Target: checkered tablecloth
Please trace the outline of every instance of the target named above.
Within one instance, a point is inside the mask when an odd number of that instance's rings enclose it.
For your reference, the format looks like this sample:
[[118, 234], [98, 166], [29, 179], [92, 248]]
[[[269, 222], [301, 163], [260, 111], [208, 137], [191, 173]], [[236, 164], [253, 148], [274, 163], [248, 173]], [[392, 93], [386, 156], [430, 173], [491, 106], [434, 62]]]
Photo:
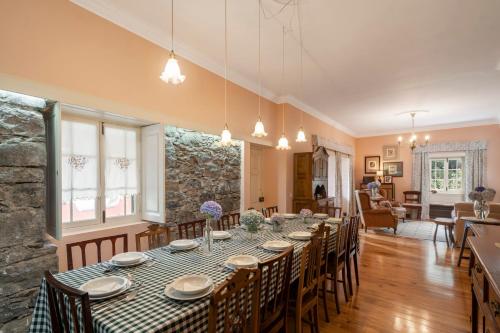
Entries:
[[[257, 247], [268, 240], [283, 239], [289, 232], [307, 230], [307, 225], [297, 220], [288, 221], [281, 233], [272, 232], [268, 229], [261, 231], [251, 240], [243, 230], [231, 230], [233, 237], [228, 240], [215, 242], [213, 252], [210, 256], [205, 255], [199, 250], [171, 253], [160, 248], [145, 253], [154, 260], [153, 266], [141, 265], [106, 273], [103, 265], [98, 264], [58, 274], [56, 278], [66, 284], [76, 288], [88, 280], [106, 275], [121, 275], [132, 274], [135, 281], [140, 281], [141, 285], [136, 298], [128, 302], [111, 299], [91, 302], [94, 332], [206, 332], [208, 328], [209, 297], [189, 302], [174, 301], [163, 295], [164, 287], [176, 278], [185, 274], [205, 274], [211, 277], [216, 284], [224, 281], [231, 272], [220, 267], [229, 256], [240, 254], [251, 254], [264, 261], [276, 254]], [[33, 314], [30, 332], [51, 332], [51, 327], [46, 285], [43, 279]], [[302, 249], [308, 242], [285, 239], [294, 245], [294, 254], [292, 280], [298, 278]], [[330, 238], [330, 251], [334, 251], [336, 227], [332, 227], [332, 234]]]

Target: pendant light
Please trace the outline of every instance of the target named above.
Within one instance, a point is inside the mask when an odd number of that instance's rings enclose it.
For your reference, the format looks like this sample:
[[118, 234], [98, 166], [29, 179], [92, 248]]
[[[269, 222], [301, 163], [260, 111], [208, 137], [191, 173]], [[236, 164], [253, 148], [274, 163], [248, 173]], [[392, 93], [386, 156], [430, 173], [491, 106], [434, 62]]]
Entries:
[[224, 47], [225, 45], [224, 56], [224, 109], [225, 125], [223, 130], [221, 134], [221, 139], [220, 144], [223, 146], [228, 146], [232, 144], [232, 137], [227, 124], [228, 115], [227, 104], [227, 0], [224, 0], [224, 38], [225, 42]]
[[166, 83], [170, 83], [176, 85], [182, 83], [185, 79], [185, 75], [182, 75], [177, 59], [175, 58], [174, 47], [174, 14], [173, 16], [174, 8], [174, 3], [173, 5], [174, 0], [171, 0], [171, 47], [170, 56], [160, 77], [160, 79], [166, 82]]
[[[281, 137], [278, 142], [276, 149], [281, 150], [290, 150], [291, 148], [289, 145], [288, 140], [285, 135], [285, 103], [282, 103], [282, 133]], [[282, 72], [281, 74], [282, 96], [284, 92], [284, 84], [285, 62], [285, 26], [283, 26], [282, 57]]]
[[259, 8], [258, 25], [259, 23], [258, 30], [258, 74], [259, 80], [258, 103], [258, 120], [255, 125], [254, 131], [252, 134], [253, 137], [257, 137], [259, 138], [264, 137], [268, 135], [265, 131], [264, 125], [261, 119], [261, 86], [262, 88], [261, 79], [262, 81], [261, 74], [261, 0], [259, 0]]
[[[298, 0], [297, 5], [297, 14], [299, 29], [299, 36], [300, 52], [299, 56], [300, 62], [299, 67], [300, 72], [299, 79], [299, 93], [303, 98], [303, 45], [302, 30], [302, 26], [300, 6], [300, 0]], [[301, 143], [307, 142], [306, 136], [303, 127], [303, 111], [300, 111], [300, 126], [298, 131], [297, 136], [295, 141]]]

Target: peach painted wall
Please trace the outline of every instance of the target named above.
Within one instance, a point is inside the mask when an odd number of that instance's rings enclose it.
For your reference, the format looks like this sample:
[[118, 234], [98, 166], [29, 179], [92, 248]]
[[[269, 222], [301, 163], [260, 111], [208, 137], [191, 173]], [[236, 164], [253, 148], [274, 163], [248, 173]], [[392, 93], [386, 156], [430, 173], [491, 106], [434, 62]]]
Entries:
[[[487, 185], [500, 192], [500, 125], [490, 125], [488, 126], [480, 126], [441, 130], [437, 130], [418, 133], [421, 138], [426, 134], [431, 134], [431, 143], [457, 142], [462, 141], [486, 140], [488, 144], [487, 163]], [[356, 139], [355, 183], [358, 188], [364, 174], [364, 156], [380, 155], [382, 164], [382, 146], [397, 143], [397, 137], [400, 135], [406, 138], [410, 137], [408, 132], [399, 134], [361, 138]], [[411, 189], [412, 159], [411, 151], [406, 143], [402, 143], [400, 149], [400, 160], [403, 161], [403, 177], [394, 177], [393, 180], [396, 190], [396, 200], [403, 200], [402, 192]], [[495, 201], [500, 203], [500, 195], [496, 195]]]
[[[137, 36], [65, 0], [19, 0], [0, 2], [2, 17], [0, 21], [0, 88], [132, 117], [151, 122], [157, 122], [219, 135], [224, 122], [224, 79], [179, 57], [182, 70], [187, 77], [186, 81], [180, 86], [169, 85], [160, 80], [159, 76], [168, 57], [168, 51]], [[229, 84], [229, 126], [235, 138], [274, 147], [281, 132], [281, 114], [278, 104], [262, 99], [262, 119], [270, 136], [263, 139], [254, 139], [251, 135], [257, 115], [258, 100], [257, 95], [235, 84]], [[292, 152], [311, 151], [311, 144], [295, 144], [292, 139], [298, 127], [299, 111], [291, 106], [287, 112], [287, 131], [294, 150], [287, 152], [271, 152], [265, 157], [270, 163], [264, 169], [270, 192], [274, 189], [274, 196], [270, 194], [270, 202], [278, 202], [282, 211], [291, 210], [292, 178]], [[354, 146], [354, 138], [311, 116], [304, 115], [304, 127], [308, 134], [318, 134]], [[72, 239], [89, 239], [105, 233], [96, 232], [65, 237], [58, 245], [62, 246]], [[130, 228], [118, 228], [114, 232], [130, 232]]]

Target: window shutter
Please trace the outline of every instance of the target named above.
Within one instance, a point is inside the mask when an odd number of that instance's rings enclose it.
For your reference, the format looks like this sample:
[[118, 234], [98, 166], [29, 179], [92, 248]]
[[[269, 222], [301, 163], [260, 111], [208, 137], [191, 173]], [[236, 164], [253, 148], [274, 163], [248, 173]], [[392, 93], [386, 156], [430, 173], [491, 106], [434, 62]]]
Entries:
[[142, 127], [141, 132], [142, 138], [141, 142], [142, 148], [142, 219], [149, 221], [161, 223], [165, 222], [165, 202], [164, 198], [165, 188], [165, 181], [164, 177], [165, 171], [165, 157], [164, 130], [162, 124], [153, 125]]

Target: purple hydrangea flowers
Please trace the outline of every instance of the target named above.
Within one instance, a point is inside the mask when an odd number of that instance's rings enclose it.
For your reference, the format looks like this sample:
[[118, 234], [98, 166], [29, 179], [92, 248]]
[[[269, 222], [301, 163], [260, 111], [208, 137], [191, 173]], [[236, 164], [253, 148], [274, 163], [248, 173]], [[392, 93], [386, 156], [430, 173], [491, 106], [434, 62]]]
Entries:
[[213, 201], [207, 201], [202, 204], [200, 208], [200, 212], [216, 220], [220, 219], [222, 215], [222, 208], [217, 202]]

